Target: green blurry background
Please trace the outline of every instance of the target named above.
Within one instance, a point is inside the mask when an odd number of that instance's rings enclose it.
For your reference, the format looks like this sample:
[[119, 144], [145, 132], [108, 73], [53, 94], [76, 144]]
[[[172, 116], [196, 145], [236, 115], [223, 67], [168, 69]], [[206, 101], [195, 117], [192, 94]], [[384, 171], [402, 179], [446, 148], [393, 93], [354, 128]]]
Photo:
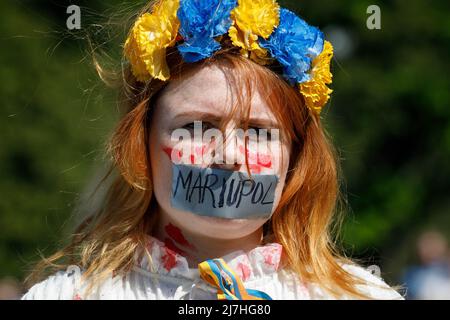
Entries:
[[[281, 5], [295, 10], [311, 24], [319, 26], [336, 46], [334, 66], [334, 93], [330, 104], [324, 111], [325, 123], [338, 148], [342, 162], [350, 210], [343, 228], [343, 240], [349, 254], [371, 264], [379, 264], [387, 281], [398, 285], [405, 266], [416, 263], [415, 242], [419, 232], [432, 228], [450, 236], [450, 199], [449, 195], [450, 163], [449, 49], [450, 43], [449, 1], [370, 1], [360, 0], [328, 1], [279, 1]], [[127, 28], [126, 17], [146, 1], [61, 1], [0, 1], [0, 62], [0, 278], [11, 277], [21, 281], [39, 249], [45, 254], [52, 252], [72, 226], [68, 221], [92, 179], [102, 167], [104, 160], [104, 143], [118, 118], [115, 92], [100, 83], [88, 52], [87, 33], [95, 46], [99, 45], [110, 54], [106, 64], [119, 63], [121, 47]], [[71, 2], [82, 7], [82, 30], [69, 32], [66, 27], [66, 8]], [[372, 4], [380, 5], [382, 15], [382, 30], [370, 30], [366, 27], [367, 7]]]

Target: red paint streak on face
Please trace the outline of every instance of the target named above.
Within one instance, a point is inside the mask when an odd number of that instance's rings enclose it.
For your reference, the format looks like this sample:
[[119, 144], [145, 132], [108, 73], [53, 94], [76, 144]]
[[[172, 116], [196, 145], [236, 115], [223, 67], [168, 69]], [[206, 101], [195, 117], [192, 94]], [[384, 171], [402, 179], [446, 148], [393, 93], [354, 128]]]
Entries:
[[[195, 164], [196, 162], [196, 156], [200, 157], [204, 155], [208, 150], [208, 147], [205, 145], [201, 147], [196, 147], [194, 151], [195, 151], [194, 154], [190, 154], [189, 156], [189, 160], [191, 164]], [[172, 160], [172, 154], [174, 150], [173, 148], [165, 147], [167, 148], [163, 148], [163, 150], [169, 157], [173, 162], [180, 162], [183, 155], [183, 154], [182, 150], [175, 150], [174, 158]]]
[[189, 248], [195, 249], [193, 245], [188, 242], [183, 235], [180, 229], [170, 223], [169, 224], [165, 226], [165, 230], [168, 235], [177, 243], [183, 246], [185, 246]]
[[166, 237], [164, 243], [166, 247], [175, 252], [181, 255], [186, 256], [186, 253], [182, 250], [178, 248], [172, 240], [173, 239], [167, 238]]
[[271, 168], [272, 166], [271, 160], [271, 156], [266, 154], [259, 154], [259, 153], [257, 154], [258, 160], [258, 164], [268, 168]]
[[[254, 154], [247, 151], [249, 161], [253, 164], [249, 164], [249, 168], [252, 173], [260, 174], [262, 170], [262, 167], [271, 168], [272, 164], [271, 163], [271, 156], [269, 155]], [[210, 149], [215, 143], [213, 141], [210, 146], [204, 145], [200, 147], [195, 147], [194, 154], [189, 155], [189, 160], [192, 165], [196, 164], [196, 156], [202, 156], [207, 153]], [[183, 155], [182, 150], [178, 150], [171, 148], [167, 147], [162, 149], [169, 157], [172, 161], [176, 162], [180, 162]], [[241, 153], [244, 153], [245, 149], [243, 146], [239, 146]], [[174, 159], [172, 159], [172, 154], [174, 154]]]
[[[270, 168], [272, 167], [271, 156], [266, 154], [256, 153], [251, 153], [248, 149], [247, 151], [247, 156], [248, 160], [252, 163], [256, 163], [258, 165], [266, 168]], [[239, 149], [242, 154], [245, 154], [245, 147], [241, 145], [240, 147], [239, 145]]]
[[201, 156], [205, 154], [206, 154], [207, 150], [208, 150], [208, 146], [204, 145], [200, 147], [195, 147], [195, 153], [197, 156]]
[[176, 162], [180, 162], [182, 157], [182, 150], [175, 150], [174, 159], [172, 159], [173, 148], [170, 148], [166, 147], [168, 148], [163, 148], [163, 150], [169, 157], [172, 161]]
[[167, 248], [166, 247], [165, 253], [162, 257], [163, 267], [168, 271], [169, 271], [174, 267], [178, 264], [177, 263], [176, 253], [171, 250]]
[[244, 281], [248, 279], [250, 277], [251, 271], [248, 265], [247, 265], [243, 263], [239, 263], [237, 267], [237, 269], [241, 271], [242, 279]]
[[249, 165], [250, 171], [253, 173], [259, 174], [262, 171], [261, 166], [257, 165]]

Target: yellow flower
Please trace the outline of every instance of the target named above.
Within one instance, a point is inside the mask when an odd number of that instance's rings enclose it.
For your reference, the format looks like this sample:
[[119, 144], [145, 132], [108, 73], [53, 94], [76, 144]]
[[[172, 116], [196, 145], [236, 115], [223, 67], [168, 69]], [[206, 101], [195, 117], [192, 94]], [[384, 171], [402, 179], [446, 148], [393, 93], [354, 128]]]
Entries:
[[299, 87], [301, 92], [305, 99], [306, 104], [308, 108], [317, 114], [320, 114], [322, 108], [328, 101], [332, 90], [327, 87], [327, 84], [332, 84], [332, 74], [330, 70], [330, 65], [333, 54], [333, 47], [331, 43], [325, 40], [323, 52], [317, 56], [312, 63], [311, 80], [300, 84]]
[[278, 4], [275, 0], [238, 0], [238, 6], [231, 11], [231, 18], [233, 23], [228, 32], [233, 44], [241, 48], [241, 54], [248, 58], [250, 53], [250, 58], [258, 63], [265, 65], [271, 62], [272, 58], [267, 57], [267, 50], [259, 46], [257, 41], [259, 36], [267, 39], [272, 33], [275, 27], [279, 26], [279, 12], [280, 8]]
[[155, 78], [165, 81], [170, 78], [170, 72], [166, 60], [166, 48], [174, 45], [176, 41], [176, 37], [178, 33], [179, 23], [177, 16], [177, 11], [179, 7], [179, 0], [161, 0], [154, 5], [151, 13], [146, 13], [139, 17], [135, 23], [125, 44], [124, 49], [124, 53], [131, 65], [134, 76], [140, 81], [144, 82], [149, 80]]

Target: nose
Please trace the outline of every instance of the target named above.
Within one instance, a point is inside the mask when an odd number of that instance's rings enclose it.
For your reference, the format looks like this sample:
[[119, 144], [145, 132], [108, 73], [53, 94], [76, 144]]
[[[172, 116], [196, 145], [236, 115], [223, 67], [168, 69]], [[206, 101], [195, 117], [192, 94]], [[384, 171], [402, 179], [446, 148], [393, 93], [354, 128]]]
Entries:
[[[222, 161], [213, 161], [210, 166], [211, 168], [215, 168], [227, 170], [238, 171], [241, 169], [242, 163], [238, 150], [238, 144], [237, 140], [236, 131], [230, 123], [226, 128], [225, 133], [222, 133], [222, 143], [220, 143], [216, 146], [216, 153], [220, 152], [221, 157], [217, 157]], [[217, 148], [222, 148], [218, 150]]]

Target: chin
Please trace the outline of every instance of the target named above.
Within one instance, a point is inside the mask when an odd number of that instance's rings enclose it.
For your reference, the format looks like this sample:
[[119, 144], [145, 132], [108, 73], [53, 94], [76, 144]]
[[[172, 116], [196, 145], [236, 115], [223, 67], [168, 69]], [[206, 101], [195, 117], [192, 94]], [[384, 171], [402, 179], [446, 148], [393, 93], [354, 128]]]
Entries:
[[246, 236], [252, 233], [262, 226], [267, 219], [233, 219], [216, 217], [202, 216], [191, 213], [187, 213], [190, 217], [186, 217], [192, 222], [188, 223], [192, 226], [191, 231], [210, 237], [226, 239], [234, 239]]

